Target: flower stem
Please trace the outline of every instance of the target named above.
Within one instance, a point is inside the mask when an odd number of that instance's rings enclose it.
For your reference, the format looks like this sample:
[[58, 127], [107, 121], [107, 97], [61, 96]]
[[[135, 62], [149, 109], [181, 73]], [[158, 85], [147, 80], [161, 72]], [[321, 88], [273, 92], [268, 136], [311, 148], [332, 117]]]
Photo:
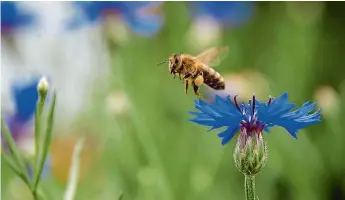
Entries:
[[255, 195], [255, 176], [251, 175], [245, 175], [245, 199], [248, 200], [256, 200]]
[[40, 145], [41, 139], [40, 141], [41, 131], [41, 118], [44, 106], [45, 101], [46, 100], [41, 97], [40, 96], [36, 106], [35, 119], [35, 151], [34, 170], [34, 174], [37, 174], [38, 168], [39, 159], [40, 155]]
[[46, 131], [43, 144], [42, 152], [42, 156], [38, 164], [37, 172], [35, 175], [32, 190], [35, 195], [40, 180], [44, 165], [45, 162], [47, 157], [51, 142], [52, 137], [52, 133], [54, 118], [55, 107], [56, 97], [56, 93], [53, 94], [53, 99], [49, 112], [47, 122]]
[[33, 199], [35, 200], [39, 200], [38, 196], [36, 191], [33, 191], [32, 195], [33, 193]]

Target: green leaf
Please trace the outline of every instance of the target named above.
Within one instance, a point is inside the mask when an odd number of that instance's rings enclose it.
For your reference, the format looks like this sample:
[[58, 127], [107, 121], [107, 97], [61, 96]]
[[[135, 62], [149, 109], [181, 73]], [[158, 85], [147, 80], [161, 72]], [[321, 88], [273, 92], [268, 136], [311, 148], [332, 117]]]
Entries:
[[[23, 161], [21, 160], [19, 152], [13, 139], [11, 134], [7, 128], [3, 119], [2, 117], [1, 119], [1, 129], [4, 136], [7, 144], [12, 155], [15, 163], [12, 162], [8, 159], [5, 158], [7, 158], [7, 154], [6, 156], [4, 151], [3, 156], [7, 162], [8, 160], [11, 167], [24, 181], [30, 187], [30, 180], [25, 169]], [[15, 166], [16, 164], [16, 168]]]
[[82, 150], [84, 142], [84, 138], [80, 138], [76, 144], [74, 148], [72, 159], [72, 163], [71, 164], [69, 173], [69, 177], [64, 199], [67, 200], [72, 200], [75, 198], [77, 187], [79, 175], [80, 168], [79, 164], [80, 160], [80, 157]]
[[13, 170], [15, 174], [16, 174], [23, 180], [26, 185], [30, 188], [30, 186], [31, 184], [29, 179], [27, 175], [26, 177], [26, 173], [24, 173], [17, 168], [15, 164], [7, 154], [4, 153], [3, 152], [2, 157], [11, 169], [12, 170]]
[[118, 200], [122, 200], [124, 195], [122, 194], [124, 193], [121, 193], [118, 199]]

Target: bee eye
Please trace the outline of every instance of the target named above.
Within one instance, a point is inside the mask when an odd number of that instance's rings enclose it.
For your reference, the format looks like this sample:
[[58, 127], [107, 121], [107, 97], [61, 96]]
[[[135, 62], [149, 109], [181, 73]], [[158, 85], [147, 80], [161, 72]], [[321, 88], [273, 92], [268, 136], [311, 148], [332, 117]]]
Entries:
[[179, 59], [180, 58], [176, 57], [175, 62], [175, 64], [178, 64], [179, 63]]

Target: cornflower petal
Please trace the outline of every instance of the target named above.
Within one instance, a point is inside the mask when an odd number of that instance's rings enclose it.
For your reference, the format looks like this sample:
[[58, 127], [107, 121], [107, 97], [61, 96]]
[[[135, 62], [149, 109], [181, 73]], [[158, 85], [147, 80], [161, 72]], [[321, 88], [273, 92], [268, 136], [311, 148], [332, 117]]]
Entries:
[[239, 130], [239, 126], [237, 127], [232, 127], [234, 128], [229, 127], [225, 130], [217, 135], [219, 136], [217, 137], [221, 137], [222, 139], [222, 143], [220, 144], [224, 145], [228, 143], [234, 136], [238, 131]]
[[288, 103], [288, 97], [287, 93], [285, 93], [273, 101], [268, 105], [261, 104], [258, 110], [259, 110], [258, 116], [260, 120], [267, 124], [271, 124], [271, 126], [280, 126], [284, 128], [295, 138], [297, 138], [297, 132], [301, 129], [319, 122], [320, 120], [320, 111], [316, 111], [314, 114], [310, 114], [315, 107], [317, 103], [311, 103], [310, 101], [306, 102], [298, 109], [294, 111], [290, 112], [290, 110], [294, 108], [294, 104]]
[[223, 138], [221, 143], [225, 144], [230, 141], [235, 134], [240, 128], [240, 121], [244, 118], [240, 112], [234, 104], [230, 101], [230, 97], [223, 99], [221, 97], [217, 96], [214, 104], [210, 104], [200, 99], [195, 101], [195, 108], [201, 112], [188, 112], [196, 117], [189, 120], [195, 123], [206, 126], [211, 126], [211, 129], [207, 130], [209, 131], [220, 128], [224, 126], [229, 127], [225, 131], [221, 132], [218, 136]]
[[248, 103], [241, 102], [240, 105], [234, 98], [234, 103], [230, 100], [230, 96], [224, 99], [217, 95], [214, 102], [209, 103], [200, 99], [195, 101], [195, 108], [200, 112], [189, 112], [196, 117], [189, 120], [195, 123], [205, 126], [212, 126], [208, 131], [224, 127], [228, 128], [217, 135], [222, 138], [222, 143], [223, 145], [229, 142], [240, 128], [244, 130], [242, 134], [251, 134], [255, 133], [260, 134], [263, 130], [268, 133], [270, 132], [269, 128], [276, 126], [280, 126], [286, 129], [288, 133], [296, 139], [299, 130], [311, 125], [321, 122], [321, 108], [313, 112], [316, 106], [316, 102], [307, 101], [299, 108], [293, 111], [291, 111], [295, 106], [295, 104], [288, 102], [288, 93], [284, 93], [277, 98], [276, 99], [270, 98], [268, 102], [263, 103], [255, 99], [255, 95]]

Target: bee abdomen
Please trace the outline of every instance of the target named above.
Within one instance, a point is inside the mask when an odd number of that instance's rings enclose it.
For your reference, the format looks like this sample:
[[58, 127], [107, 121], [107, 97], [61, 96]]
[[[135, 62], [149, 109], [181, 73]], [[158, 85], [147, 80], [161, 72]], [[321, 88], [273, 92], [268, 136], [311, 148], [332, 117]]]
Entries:
[[224, 90], [225, 88], [225, 83], [223, 77], [217, 72], [213, 69], [208, 67], [209, 68], [205, 68], [205, 66], [203, 70], [204, 83], [210, 87], [216, 90]]

